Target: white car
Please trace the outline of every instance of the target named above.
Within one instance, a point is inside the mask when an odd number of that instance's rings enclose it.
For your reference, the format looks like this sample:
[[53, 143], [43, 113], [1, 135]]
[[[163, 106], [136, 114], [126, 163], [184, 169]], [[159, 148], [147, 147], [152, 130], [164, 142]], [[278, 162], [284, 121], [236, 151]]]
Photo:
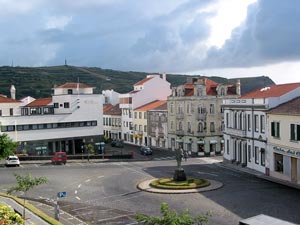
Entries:
[[6, 166], [20, 166], [20, 162], [18, 157], [16, 156], [8, 156], [6, 159], [5, 167]]

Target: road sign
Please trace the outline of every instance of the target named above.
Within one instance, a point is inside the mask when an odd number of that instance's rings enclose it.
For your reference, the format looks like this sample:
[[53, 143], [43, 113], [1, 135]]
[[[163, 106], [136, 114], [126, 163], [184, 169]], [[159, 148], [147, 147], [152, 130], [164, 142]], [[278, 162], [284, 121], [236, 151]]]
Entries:
[[67, 193], [65, 192], [58, 192], [57, 195], [58, 198], [62, 198], [66, 197]]

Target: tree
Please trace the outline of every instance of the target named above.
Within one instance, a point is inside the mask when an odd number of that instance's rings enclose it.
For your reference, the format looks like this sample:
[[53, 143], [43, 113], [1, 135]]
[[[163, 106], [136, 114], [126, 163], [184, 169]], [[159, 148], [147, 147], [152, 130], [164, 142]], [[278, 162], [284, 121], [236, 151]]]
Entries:
[[14, 212], [10, 207], [2, 204], [0, 204], [0, 223], [1, 225], [5, 225], [20, 224], [24, 222], [20, 215], [19, 214]]
[[22, 224], [25, 224], [25, 202], [27, 191], [35, 187], [36, 186], [46, 183], [47, 183], [47, 178], [44, 177], [32, 178], [30, 174], [26, 174], [25, 176], [17, 175], [19, 174], [14, 174], [14, 175], [16, 178], [17, 182], [17, 186], [11, 188], [6, 192], [9, 194], [20, 191], [24, 192], [23, 211], [23, 217], [24, 223]]
[[7, 134], [4, 134], [0, 135], [0, 160], [1, 158], [5, 158], [10, 155], [11, 155], [16, 151], [17, 143], [12, 141], [12, 140]]
[[208, 217], [212, 214], [208, 212], [204, 215], [199, 215], [194, 217], [190, 215], [189, 211], [187, 210], [184, 211], [180, 213], [178, 213], [174, 211], [169, 210], [168, 204], [163, 202], [162, 204], [161, 202], [161, 211], [162, 217], [153, 217], [141, 214], [137, 214], [135, 219], [139, 222], [141, 222], [145, 225], [191, 225], [195, 224], [199, 225], [208, 224]]

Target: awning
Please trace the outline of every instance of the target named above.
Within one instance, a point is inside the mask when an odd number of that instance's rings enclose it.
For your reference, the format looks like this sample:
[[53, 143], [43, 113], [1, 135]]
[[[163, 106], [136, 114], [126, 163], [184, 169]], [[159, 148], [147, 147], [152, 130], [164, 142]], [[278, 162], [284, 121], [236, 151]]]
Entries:
[[200, 144], [205, 144], [205, 143], [202, 139], [200, 142], [200, 140], [195, 143]]
[[184, 141], [181, 139], [176, 139], [176, 142], [181, 143]]
[[208, 143], [213, 144], [217, 144], [217, 141], [215, 140], [210, 140], [210, 142]]

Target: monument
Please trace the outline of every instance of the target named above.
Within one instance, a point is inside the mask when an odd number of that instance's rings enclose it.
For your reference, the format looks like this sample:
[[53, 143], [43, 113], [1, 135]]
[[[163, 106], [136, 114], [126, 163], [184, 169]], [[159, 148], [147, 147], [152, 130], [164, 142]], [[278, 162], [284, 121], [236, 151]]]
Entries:
[[175, 154], [177, 163], [177, 167], [174, 174], [173, 180], [176, 181], [186, 181], [187, 179], [185, 172], [181, 165], [183, 156], [184, 153], [182, 148], [179, 148], [175, 150]]

